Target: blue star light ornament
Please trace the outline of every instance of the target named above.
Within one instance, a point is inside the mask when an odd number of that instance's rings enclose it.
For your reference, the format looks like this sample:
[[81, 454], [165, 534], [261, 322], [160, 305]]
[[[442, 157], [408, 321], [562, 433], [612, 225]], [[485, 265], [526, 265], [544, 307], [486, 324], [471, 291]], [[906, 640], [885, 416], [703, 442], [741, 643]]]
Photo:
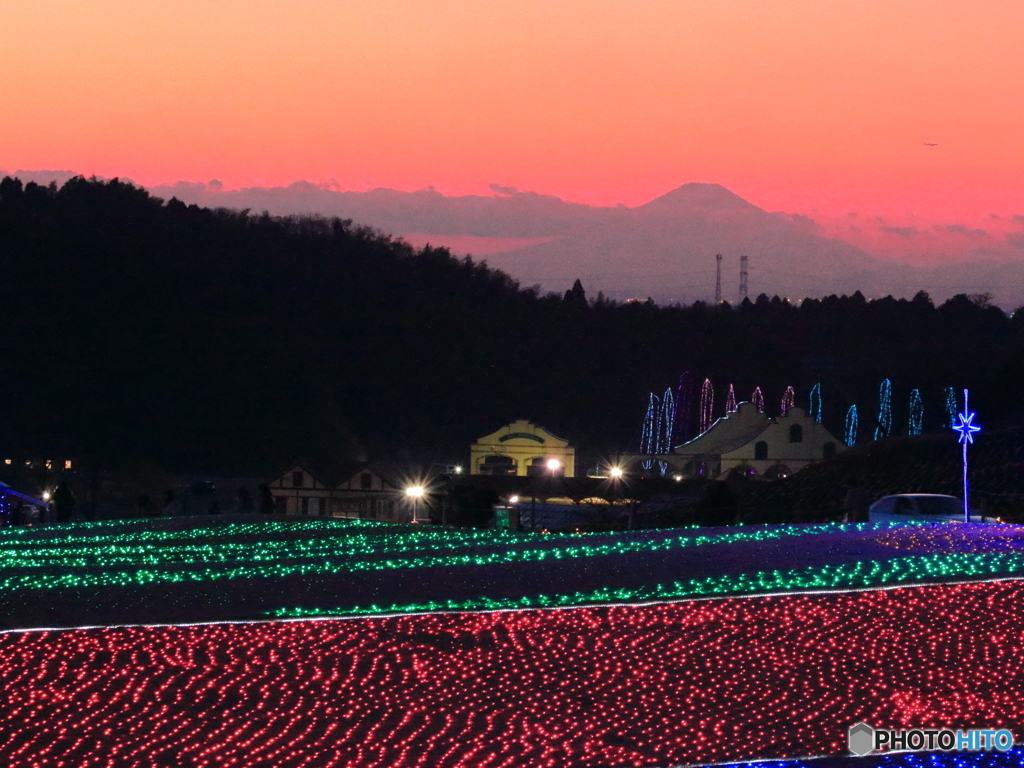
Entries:
[[968, 413], [962, 413], [958, 414], [959, 424], [953, 426], [954, 430], [960, 432], [959, 442], [964, 443], [973, 443], [973, 433], [981, 431], [980, 427], [973, 424], [973, 420], [976, 414], [973, 411]]
[[981, 431], [980, 427], [973, 424], [975, 413], [970, 411], [968, 405], [969, 390], [964, 389], [964, 411], [956, 415], [960, 422], [951, 428], [960, 433], [959, 441], [962, 445], [963, 481], [964, 523], [970, 523], [968, 474], [968, 443], [973, 444], [973, 433]]

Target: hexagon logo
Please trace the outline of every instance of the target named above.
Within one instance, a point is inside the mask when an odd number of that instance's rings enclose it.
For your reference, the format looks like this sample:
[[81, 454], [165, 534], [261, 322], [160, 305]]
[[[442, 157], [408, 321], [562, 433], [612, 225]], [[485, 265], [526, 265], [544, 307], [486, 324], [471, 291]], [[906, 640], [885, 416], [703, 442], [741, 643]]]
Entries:
[[865, 756], [873, 751], [874, 737], [874, 728], [865, 723], [861, 722], [851, 726], [848, 730], [848, 746], [851, 753], [858, 756]]

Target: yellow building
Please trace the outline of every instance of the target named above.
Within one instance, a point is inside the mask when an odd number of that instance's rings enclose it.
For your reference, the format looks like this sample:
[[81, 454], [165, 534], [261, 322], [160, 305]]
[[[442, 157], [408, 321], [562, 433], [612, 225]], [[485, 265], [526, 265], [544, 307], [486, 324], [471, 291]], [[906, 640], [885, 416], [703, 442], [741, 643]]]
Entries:
[[526, 420], [517, 420], [480, 439], [471, 446], [470, 473], [476, 475], [516, 475], [521, 476], [548, 474], [572, 478], [575, 474], [575, 449], [565, 440]]

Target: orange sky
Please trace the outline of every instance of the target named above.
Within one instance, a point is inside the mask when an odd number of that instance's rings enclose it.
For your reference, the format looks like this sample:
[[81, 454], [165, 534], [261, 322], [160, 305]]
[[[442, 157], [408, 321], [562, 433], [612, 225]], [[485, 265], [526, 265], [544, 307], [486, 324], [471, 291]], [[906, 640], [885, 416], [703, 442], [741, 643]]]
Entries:
[[770, 0], [531, 0], [145, 0], [4, 0], [0, 5], [0, 169], [68, 169], [151, 184], [218, 178], [230, 187], [334, 180], [342, 190], [386, 186], [409, 191], [431, 185], [446, 193], [485, 192], [493, 182], [596, 204], [640, 204], [687, 181], [719, 182], [762, 208], [810, 214], [823, 220], [853, 212], [953, 221], [1024, 213], [1024, 4], [1018, 0]]

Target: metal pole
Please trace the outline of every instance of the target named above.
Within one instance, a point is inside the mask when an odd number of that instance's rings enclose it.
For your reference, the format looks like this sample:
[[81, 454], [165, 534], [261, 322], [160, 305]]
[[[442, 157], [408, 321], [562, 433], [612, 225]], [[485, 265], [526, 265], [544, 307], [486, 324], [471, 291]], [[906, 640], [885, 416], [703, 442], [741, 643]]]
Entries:
[[963, 467], [964, 513], [964, 523], [970, 523], [968, 474], [968, 458], [967, 443], [973, 443], [973, 433], [981, 431], [980, 427], [973, 424], [975, 414], [969, 411], [968, 400], [968, 390], [964, 388], [964, 412], [958, 415], [959, 423], [952, 428], [960, 434], [960, 441], [963, 445], [962, 457]]
[[968, 499], [968, 488], [967, 465], [967, 444], [965, 440], [963, 444], [963, 477], [964, 499], [964, 523], [970, 523], [970, 517]]
[[716, 306], [722, 302], [721, 273], [722, 254], [716, 254], [716, 276], [715, 299]]
[[[963, 442], [963, 477], [964, 499], [964, 522], [969, 524], [970, 520], [968, 497], [969, 492], [968, 485], [968, 476], [967, 472], [968, 468], [967, 459], [967, 442], [966, 438]], [[964, 388], [964, 412], [965, 416], [970, 413], [968, 405], [968, 390]]]
[[740, 281], [739, 292], [740, 296], [739, 300], [741, 302], [748, 297], [748, 256], [741, 254], [740, 261], [741, 266], [740, 271]]

